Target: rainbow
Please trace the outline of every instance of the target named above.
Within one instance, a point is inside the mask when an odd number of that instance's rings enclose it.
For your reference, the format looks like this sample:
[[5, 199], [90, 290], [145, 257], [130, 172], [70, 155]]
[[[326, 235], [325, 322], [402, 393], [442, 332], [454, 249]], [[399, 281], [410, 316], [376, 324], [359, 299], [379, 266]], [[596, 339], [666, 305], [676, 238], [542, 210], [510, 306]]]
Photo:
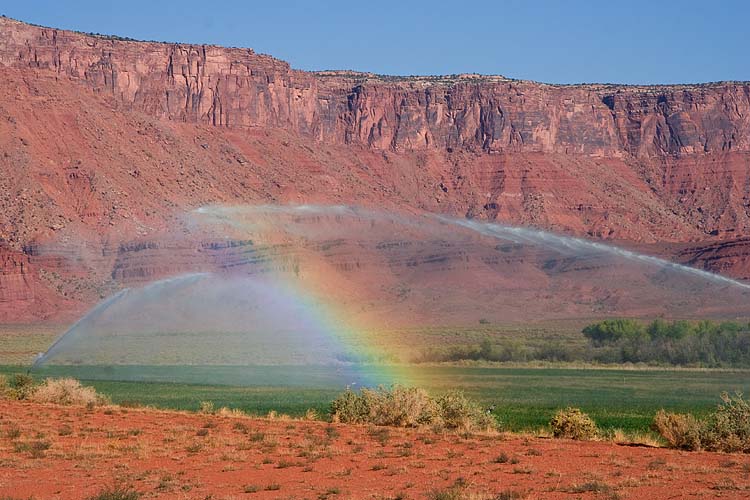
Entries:
[[[332, 281], [337, 273], [331, 271], [323, 256], [316, 252], [307, 252], [303, 269], [291, 269], [295, 265], [272, 253], [264, 256], [271, 261], [263, 278], [271, 282], [287, 300], [299, 306], [299, 313], [306, 323], [305, 329], [314, 336], [324, 336], [334, 344], [339, 352], [346, 352], [345, 366], [357, 384], [370, 386], [397, 383], [410, 384], [416, 369], [413, 364], [406, 363], [394, 356], [381, 342], [384, 330], [389, 329], [387, 318], [381, 318], [378, 324], [363, 324], [362, 318], [357, 318], [349, 308], [332, 299], [337, 283]], [[228, 206], [212, 206], [202, 207], [194, 211], [200, 221], [215, 227], [224, 227], [224, 237], [247, 238], [261, 237], [267, 239], [266, 243], [289, 243], [287, 228], [278, 229], [279, 215], [292, 217], [345, 216], [365, 219], [377, 217], [373, 213], [346, 206], [330, 206], [322, 207], [306, 205], [293, 206], [259, 205], [234, 207]], [[284, 233], [280, 238], [273, 238], [279, 233]]]

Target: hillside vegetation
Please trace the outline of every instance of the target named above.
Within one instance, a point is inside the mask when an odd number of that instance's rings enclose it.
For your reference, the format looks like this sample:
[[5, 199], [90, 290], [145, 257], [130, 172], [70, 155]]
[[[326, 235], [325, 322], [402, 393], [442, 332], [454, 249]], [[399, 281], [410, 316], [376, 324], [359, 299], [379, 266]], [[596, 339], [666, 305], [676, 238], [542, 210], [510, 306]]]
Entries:
[[585, 326], [581, 332], [588, 345], [569, 342], [550, 342], [544, 345], [530, 346], [524, 343], [522, 339], [497, 344], [486, 338], [475, 346], [457, 346], [428, 349], [415, 359], [416, 362], [476, 361], [509, 362], [547, 361], [558, 362], [576, 362], [614, 364], [639, 363], [657, 366], [673, 366], [719, 368], [750, 368], [750, 325], [738, 322], [686, 321], [667, 321], [660, 319], [647, 323], [632, 319], [608, 319]]

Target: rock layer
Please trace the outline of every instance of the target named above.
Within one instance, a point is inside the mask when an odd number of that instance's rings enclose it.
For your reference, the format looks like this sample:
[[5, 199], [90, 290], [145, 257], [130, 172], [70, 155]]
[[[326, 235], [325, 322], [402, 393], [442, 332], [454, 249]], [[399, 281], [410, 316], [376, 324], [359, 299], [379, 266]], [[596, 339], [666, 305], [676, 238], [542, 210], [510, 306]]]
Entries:
[[[117, 286], [207, 264], [189, 250], [176, 249], [170, 259], [164, 249], [175, 233], [185, 230], [184, 212], [208, 203], [341, 203], [408, 211], [428, 211], [529, 225], [595, 238], [617, 239], [625, 244], [668, 243], [652, 250], [701, 267], [745, 279], [750, 249], [743, 238], [750, 236], [750, 84], [745, 82], [660, 86], [581, 85], [559, 86], [478, 75], [400, 78], [348, 72], [305, 72], [291, 69], [287, 63], [248, 49], [133, 41], [38, 27], [0, 17], [0, 235], [14, 257], [5, 259], [1, 289], [7, 305], [0, 319], [13, 319], [15, 310], [35, 311], [40, 318], [59, 311], [50, 305], [59, 297], [63, 308], [83, 308]], [[157, 250], [137, 247], [146, 237], [153, 241], [166, 233]], [[25, 258], [33, 271], [18, 272]]]
[[356, 143], [382, 149], [401, 150], [448, 150], [457, 148], [486, 151], [582, 153], [595, 155], [647, 157], [750, 150], [750, 84], [745, 83], [635, 87], [608, 85], [558, 86], [475, 75], [427, 78], [400, 78], [341, 72], [313, 73], [294, 70], [286, 63], [247, 49], [232, 49], [212, 46], [138, 42], [31, 26], [4, 18], [0, 22], [0, 62], [8, 67], [44, 69], [81, 80], [97, 91], [109, 93], [122, 105], [162, 118], [231, 127], [282, 127], [300, 134], [335, 143]]

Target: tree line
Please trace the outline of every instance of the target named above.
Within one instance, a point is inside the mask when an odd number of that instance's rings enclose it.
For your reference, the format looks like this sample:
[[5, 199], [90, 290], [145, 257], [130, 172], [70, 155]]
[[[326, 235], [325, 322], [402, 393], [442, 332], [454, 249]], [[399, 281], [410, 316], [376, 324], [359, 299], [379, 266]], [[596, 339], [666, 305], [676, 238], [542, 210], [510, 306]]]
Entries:
[[632, 319], [608, 319], [590, 324], [584, 327], [581, 332], [589, 344], [585, 346], [557, 341], [546, 343], [540, 347], [529, 346], [521, 339], [494, 345], [488, 337], [475, 346], [465, 345], [446, 348], [434, 348], [423, 351], [414, 361], [419, 362], [480, 361], [503, 362], [518, 362], [539, 361], [600, 363], [609, 364], [642, 363], [651, 365], [750, 368], [750, 324], [737, 322], [687, 321], [682, 320], [672, 321], [657, 319], [647, 323]]

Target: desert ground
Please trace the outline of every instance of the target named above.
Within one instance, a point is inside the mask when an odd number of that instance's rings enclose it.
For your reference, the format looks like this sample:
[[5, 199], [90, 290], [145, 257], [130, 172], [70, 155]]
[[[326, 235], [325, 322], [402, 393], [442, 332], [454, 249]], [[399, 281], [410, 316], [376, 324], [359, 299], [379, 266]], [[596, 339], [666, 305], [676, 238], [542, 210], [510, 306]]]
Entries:
[[449, 495], [459, 492], [466, 498], [639, 498], [747, 498], [750, 493], [750, 457], [743, 455], [680, 451], [653, 447], [620, 445], [610, 442], [581, 442], [516, 434], [470, 435], [419, 430], [334, 424], [318, 421], [177, 412], [113, 406], [93, 409], [4, 401], [0, 409], [0, 496], [16, 499], [86, 499], [116, 486], [137, 490], [142, 498], [177, 499], [303, 498], [460, 498]]

